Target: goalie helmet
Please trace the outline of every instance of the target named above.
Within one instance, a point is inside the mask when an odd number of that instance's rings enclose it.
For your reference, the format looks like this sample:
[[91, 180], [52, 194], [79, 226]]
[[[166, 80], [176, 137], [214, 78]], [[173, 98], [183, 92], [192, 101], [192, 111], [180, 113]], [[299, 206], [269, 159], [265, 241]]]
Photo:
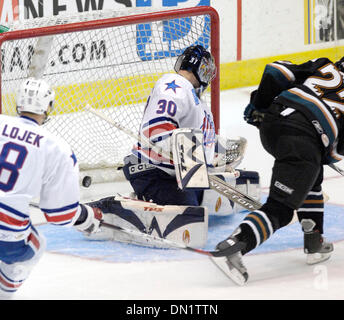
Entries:
[[53, 108], [55, 97], [55, 93], [47, 82], [42, 79], [28, 78], [21, 85], [18, 92], [16, 101], [17, 109], [17, 113], [20, 114], [23, 112], [28, 112], [41, 115], [44, 114], [48, 114]]
[[215, 61], [213, 57], [204, 47], [200, 45], [187, 47], [181, 56], [179, 56], [175, 64], [174, 68], [176, 72], [183, 70], [191, 71], [194, 75], [200, 84], [200, 89], [202, 93], [205, 90], [216, 75], [216, 70]]

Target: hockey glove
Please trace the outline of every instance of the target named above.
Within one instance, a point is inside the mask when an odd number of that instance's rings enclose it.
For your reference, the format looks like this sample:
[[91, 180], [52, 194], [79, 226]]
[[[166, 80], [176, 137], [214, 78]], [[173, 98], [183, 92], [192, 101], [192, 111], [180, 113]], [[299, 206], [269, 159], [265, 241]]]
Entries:
[[95, 233], [99, 230], [100, 224], [103, 219], [103, 213], [100, 209], [95, 207], [91, 207], [87, 205], [80, 204], [81, 210], [80, 216], [74, 225], [77, 230], [82, 232], [89, 233], [87, 234]]
[[259, 127], [261, 122], [262, 122], [264, 115], [264, 113], [258, 111], [252, 103], [249, 103], [245, 109], [244, 112], [244, 120], [249, 124]]

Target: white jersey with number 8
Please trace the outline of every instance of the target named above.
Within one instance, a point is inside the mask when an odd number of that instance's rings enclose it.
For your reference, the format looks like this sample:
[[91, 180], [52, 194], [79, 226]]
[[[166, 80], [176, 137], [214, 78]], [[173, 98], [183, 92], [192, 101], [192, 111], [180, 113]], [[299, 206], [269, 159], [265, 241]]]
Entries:
[[45, 215], [48, 222], [63, 225], [72, 225], [78, 215], [79, 193], [78, 166], [76, 158], [67, 143], [52, 135], [33, 120], [25, 117], [13, 117], [1, 115], [0, 120], [0, 238], [5, 241], [16, 241], [25, 239], [30, 231], [29, 205], [33, 198], [40, 197], [39, 205]]

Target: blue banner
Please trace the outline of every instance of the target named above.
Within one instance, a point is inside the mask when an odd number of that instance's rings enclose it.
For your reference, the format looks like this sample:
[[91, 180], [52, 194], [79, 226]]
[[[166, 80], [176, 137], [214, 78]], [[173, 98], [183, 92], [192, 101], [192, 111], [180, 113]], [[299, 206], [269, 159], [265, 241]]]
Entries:
[[[178, 41], [189, 35], [192, 26], [193, 20], [192, 18], [179, 18], [166, 21], [163, 21], [162, 30], [159, 30], [159, 38], [163, 39], [159, 50], [152, 50], [153, 32], [151, 23], [137, 25], [136, 35], [137, 51], [138, 55], [142, 61], [154, 60], [178, 56], [183, 52], [185, 48], [174, 49], [173, 42]], [[200, 36], [192, 43], [187, 45], [201, 45], [206, 48], [208, 48], [210, 43], [210, 19], [208, 16], [204, 16], [203, 30]], [[188, 0], [162, 0], [162, 4], [167, 7], [176, 6], [181, 3], [187, 4]], [[145, 7], [153, 5], [151, 0], [136, 0], [137, 7]], [[210, 6], [210, 0], [200, 0], [198, 6], [205, 5]]]

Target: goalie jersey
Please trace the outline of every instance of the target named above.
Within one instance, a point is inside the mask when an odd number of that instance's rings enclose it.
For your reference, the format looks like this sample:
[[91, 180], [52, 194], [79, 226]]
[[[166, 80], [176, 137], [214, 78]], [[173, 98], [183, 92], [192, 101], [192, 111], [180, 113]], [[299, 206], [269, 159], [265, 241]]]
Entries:
[[72, 151], [66, 143], [52, 135], [33, 120], [25, 117], [15, 117], [0, 115], [0, 122], [0, 236], [2, 241], [17, 241], [27, 238], [31, 228], [29, 213], [29, 205], [33, 198], [40, 197], [39, 205], [48, 222], [61, 225], [72, 225], [78, 216], [79, 192], [78, 164]]
[[318, 58], [299, 65], [293, 64], [287, 61], [278, 61], [268, 64], [265, 69], [258, 90], [252, 92], [250, 102], [257, 109], [263, 112], [273, 101], [280, 104], [289, 106], [302, 112], [312, 123], [319, 134], [326, 149], [325, 163], [331, 163], [339, 161], [344, 158], [344, 114], [343, 95], [344, 87], [343, 80], [344, 76], [328, 58]]
[[[203, 133], [203, 141], [206, 160], [210, 166], [213, 162], [216, 136], [215, 131], [215, 127], [211, 111], [205, 102], [198, 97], [193, 86], [187, 79], [180, 75], [176, 74], [166, 74], [159, 79], [148, 98], [140, 128], [140, 135], [148, 139], [154, 144], [161, 147], [164, 151], [171, 151], [170, 138], [174, 129], [179, 128], [192, 128], [201, 129]], [[138, 142], [134, 147], [132, 151], [139, 161], [152, 164], [172, 175], [175, 175], [173, 161], [165, 158], [160, 154]]]

